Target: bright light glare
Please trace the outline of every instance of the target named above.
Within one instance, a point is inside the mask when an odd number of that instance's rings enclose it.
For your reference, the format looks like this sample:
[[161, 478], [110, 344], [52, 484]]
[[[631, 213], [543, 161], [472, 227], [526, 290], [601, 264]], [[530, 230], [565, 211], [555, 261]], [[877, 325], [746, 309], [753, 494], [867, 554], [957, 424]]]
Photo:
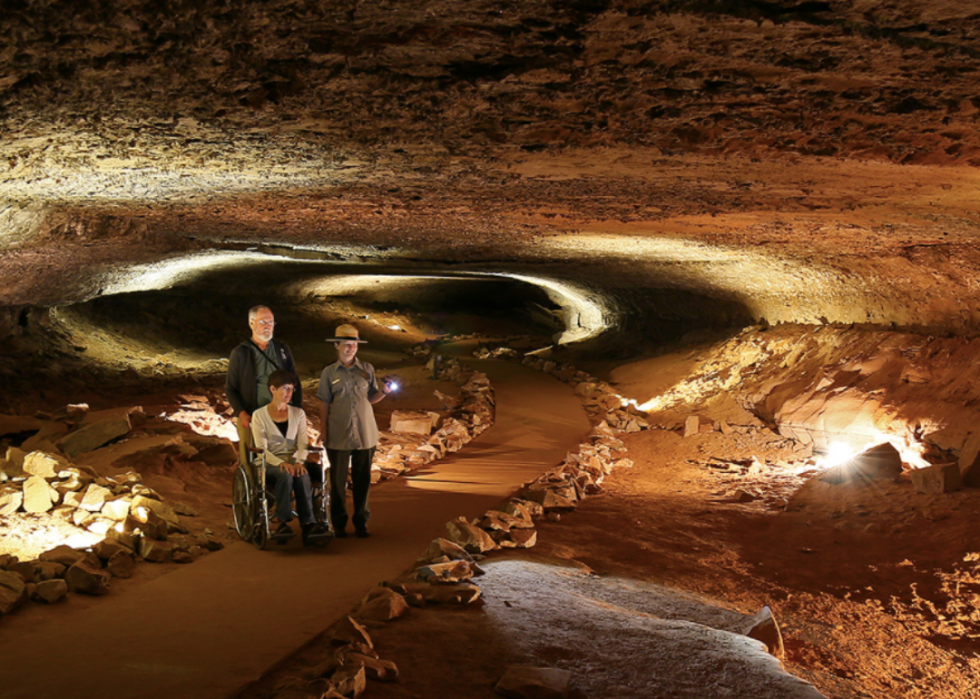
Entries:
[[853, 448], [846, 443], [838, 442], [832, 442], [828, 447], [825, 454], [817, 459], [817, 465], [822, 468], [830, 468], [845, 463], [857, 455]]

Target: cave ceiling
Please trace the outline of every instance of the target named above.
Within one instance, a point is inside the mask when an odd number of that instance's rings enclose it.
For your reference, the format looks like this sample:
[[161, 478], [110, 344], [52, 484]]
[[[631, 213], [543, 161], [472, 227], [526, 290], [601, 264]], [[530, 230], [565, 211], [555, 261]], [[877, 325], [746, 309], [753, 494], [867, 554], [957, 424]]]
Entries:
[[63, 305], [110, 293], [178, 283], [183, 275], [253, 263], [257, 256], [377, 273], [498, 273], [543, 284], [554, 280], [628, 310], [695, 297], [691, 310], [775, 321], [870, 323], [971, 333], [980, 306], [977, 191], [980, 184], [980, 13], [969, 3], [940, 0], [735, 1], [717, 0], [520, 2], [425, 0], [412, 2], [280, 0], [0, 1], [0, 305]]

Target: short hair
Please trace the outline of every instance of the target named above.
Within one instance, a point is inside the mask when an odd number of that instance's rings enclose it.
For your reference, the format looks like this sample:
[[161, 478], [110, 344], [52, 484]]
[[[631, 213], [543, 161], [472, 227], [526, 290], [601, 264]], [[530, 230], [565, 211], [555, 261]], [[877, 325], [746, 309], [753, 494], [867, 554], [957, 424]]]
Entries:
[[291, 384], [295, 389], [299, 384], [299, 377], [294, 373], [287, 370], [280, 369], [275, 371], [274, 371], [269, 375], [268, 384], [270, 388], [279, 388], [287, 384]]
[[259, 311], [264, 309], [272, 311], [267, 306], [263, 305], [257, 305], [249, 309], [248, 314], [248, 318], [249, 322], [254, 321]]

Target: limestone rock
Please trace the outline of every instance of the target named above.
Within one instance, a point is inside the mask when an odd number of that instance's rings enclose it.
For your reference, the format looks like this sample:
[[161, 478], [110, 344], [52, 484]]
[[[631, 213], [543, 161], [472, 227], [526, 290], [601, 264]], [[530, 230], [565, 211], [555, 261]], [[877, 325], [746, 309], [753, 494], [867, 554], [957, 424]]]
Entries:
[[530, 548], [536, 545], [537, 531], [532, 529], [514, 529], [509, 532], [509, 534], [516, 547], [521, 548]]
[[110, 490], [95, 483], [91, 483], [85, 491], [81, 502], [78, 508], [91, 512], [100, 512], [105, 502], [112, 494]]
[[36, 576], [37, 581], [41, 582], [63, 577], [64, 573], [67, 569], [67, 565], [53, 561], [48, 561], [38, 560], [36, 566]]
[[139, 555], [145, 560], [149, 562], [170, 562], [173, 557], [173, 546], [171, 542], [164, 540], [160, 540], [143, 536], [140, 540], [139, 549]]
[[108, 590], [110, 574], [85, 559], [78, 561], [65, 572], [65, 581], [70, 591], [83, 594], [96, 595], [106, 594]]
[[[152, 512], [164, 520], [176, 524], [180, 523], [179, 518], [173, 508], [157, 499], [152, 498], [142, 495], [135, 495], [132, 504], [132, 509], [143, 508]], [[134, 488], [134, 494], [137, 490]]]
[[496, 544], [490, 536], [481, 529], [469, 523], [462, 517], [445, 524], [449, 534], [449, 539], [471, 553], [479, 553], [496, 548]]
[[685, 438], [698, 435], [700, 432], [700, 421], [697, 415], [692, 415], [685, 418], [683, 435]]
[[23, 492], [22, 488], [16, 487], [6, 487], [0, 490], [0, 516], [13, 514], [18, 511], [23, 503]]
[[550, 489], [535, 489], [524, 492], [524, 496], [531, 501], [538, 502], [542, 507], [545, 512], [562, 511], [574, 510], [577, 506], [575, 502], [568, 498]]
[[46, 480], [40, 476], [31, 476], [24, 482], [23, 491], [23, 508], [26, 512], [35, 513], [41, 513], [49, 511], [54, 504], [52, 498], [50, 489]]
[[386, 587], [376, 587], [365, 597], [360, 606], [354, 614], [356, 618], [366, 621], [387, 621], [403, 616], [408, 610], [408, 604], [398, 592]]
[[571, 677], [570, 671], [551, 668], [538, 668], [510, 666], [494, 688], [497, 693], [513, 699], [567, 699]]
[[37, 570], [38, 561], [18, 561], [7, 566], [6, 571], [19, 575], [24, 582], [35, 582]]
[[127, 550], [118, 550], [107, 562], [106, 569], [113, 577], [122, 578], [130, 578], [135, 570], [135, 558], [133, 553]]
[[422, 556], [417, 559], [418, 562], [423, 563], [432, 562], [442, 557], [446, 557], [450, 560], [464, 560], [474, 564], [475, 560], [472, 555], [456, 543], [443, 538], [439, 538], [432, 541]]
[[69, 567], [85, 557], [84, 553], [65, 545], [61, 545], [48, 551], [41, 553], [38, 557], [40, 561], [49, 561], [58, 563], [63, 565]]
[[89, 414], [83, 426], [58, 440], [56, 444], [64, 453], [71, 457], [97, 449], [112, 440], [129, 433], [131, 429], [130, 409], [123, 410], [112, 410]]
[[912, 483], [918, 492], [926, 494], [941, 494], [955, 491], [962, 488], [962, 479], [959, 464], [953, 461], [953, 463], [939, 464], [920, 469], [913, 469], [909, 473]]
[[38, 476], [47, 479], [51, 479], [56, 478], [61, 470], [69, 465], [68, 461], [62, 457], [60, 457], [40, 451], [33, 451], [24, 458], [22, 470], [27, 474]]
[[470, 563], [464, 560], [457, 560], [443, 563], [431, 563], [416, 569], [415, 574], [418, 578], [427, 582], [458, 582], [471, 579], [474, 575], [473, 569], [471, 568]]
[[391, 415], [390, 431], [396, 434], [416, 434], [429, 436], [434, 426], [433, 414], [438, 420], [439, 414], [420, 411], [394, 410]]
[[103, 506], [101, 512], [103, 516], [115, 521], [121, 521], [125, 519], [130, 512], [131, 504], [130, 500], [123, 498], [106, 501]]
[[394, 662], [384, 660], [367, 655], [363, 655], [358, 653], [350, 653], [347, 657], [352, 661], [361, 664], [364, 668], [367, 679], [384, 682], [395, 681], [398, 677], [399, 672], [397, 666]]
[[331, 676], [330, 681], [334, 686], [336, 692], [346, 697], [353, 699], [359, 699], [366, 692], [366, 673], [364, 665], [359, 663], [353, 663], [349, 665], [342, 667]]
[[133, 551], [121, 542], [117, 540], [107, 538], [97, 543], [92, 547], [92, 551], [103, 561], [107, 561], [120, 551], [131, 553]]
[[0, 615], [10, 614], [23, 600], [26, 594], [26, 584], [17, 574], [5, 571], [0, 571]]
[[369, 648], [373, 648], [374, 646], [369, 634], [363, 626], [350, 616], [347, 616], [331, 628], [331, 640], [342, 644], [355, 643], [361, 643]]
[[442, 584], [414, 583], [406, 583], [405, 587], [407, 595], [418, 594], [428, 603], [441, 604], [468, 604], [479, 599], [481, 592], [479, 587], [470, 583]]
[[778, 624], [769, 606], [764, 606], [758, 613], [746, 621], [743, 627], [743, 635], [760, 641], [765, 644], [771, 654], [781, 660], [785, 657], [784, 644]]
[[51, 579], [39, 582], [36, 587], [32, 596], [35, 601], [52, 604], [63, 598], [68, 593], [68, 585], [64, 579]]

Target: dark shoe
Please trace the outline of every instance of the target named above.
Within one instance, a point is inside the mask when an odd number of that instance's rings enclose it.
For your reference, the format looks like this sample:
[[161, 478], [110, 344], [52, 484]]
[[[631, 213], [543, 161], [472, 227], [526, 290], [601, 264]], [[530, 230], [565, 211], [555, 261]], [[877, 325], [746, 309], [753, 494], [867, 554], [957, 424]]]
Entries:
[[281, 522], [271, 537], [279, 543], [283, 544], [294, 537], [295, 535], [289, 524], [285, 522]]
[[334, 535], [337, 538], [347, 538], [348, 536], [346, 530], [342, 529], [339, 529], [335, 530]]
[[362, 529], [357, 529], [355, 533], [358, 538], [370, 538], [370, 532], [365, 528], [360, 528]]
[[303, 542], [304, 546], [317, 546], [322, 547], [329, 543], [333, 536], [328, 528], [325, 524], [316, 523], [303, 526]]

